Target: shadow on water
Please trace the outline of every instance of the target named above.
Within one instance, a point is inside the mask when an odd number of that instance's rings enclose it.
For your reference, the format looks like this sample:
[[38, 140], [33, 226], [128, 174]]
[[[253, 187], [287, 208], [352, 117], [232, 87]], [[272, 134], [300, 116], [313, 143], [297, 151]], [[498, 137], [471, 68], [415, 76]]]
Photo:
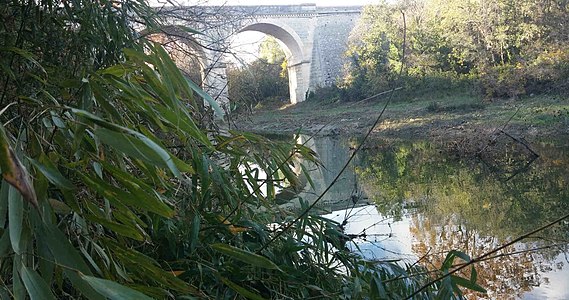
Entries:
[[[478, 158], [460, 159], [446, 154], [427, 142], [418, 142], [384, 145], [380, 141], [360, 153], [354, 163], [324, 198], [320, 208], [328, 212], [326, 216], [345, 224], [346, 233], [354, 238], [354, 248], [370, 259], [379, 260], [402, 260], [412, 263], [420, 257], [426, 268], [435, 269], [439, 267], [448, 251], [458, 249], [473, 257], [477, 257], [513, 239], [569, 212], [569, 150], [565, 147], [557, 147], [550, 145], [532, 145], [531, 149], [506, 140], [501, 146], [499, 140], [489, 147]], [[480, 283], [487, 288], [489, 294], [476, 296], [494, 299], [569, 299], [569, 272], [568, 263], [569, 223], [564, 222], [502, 251], [496, 256], [477, 265]], [[322, 162], [322, 168], [308, 167], [314, 186], [299, 195], [312, 202], [329, 184], [346, 162], [353, 146], [348, 140], [336, 137], [325, 137], [311, 140], [307, 144], [318, 154]], [[302, 136], [298, 142], [304, 142], [307, 138]]]

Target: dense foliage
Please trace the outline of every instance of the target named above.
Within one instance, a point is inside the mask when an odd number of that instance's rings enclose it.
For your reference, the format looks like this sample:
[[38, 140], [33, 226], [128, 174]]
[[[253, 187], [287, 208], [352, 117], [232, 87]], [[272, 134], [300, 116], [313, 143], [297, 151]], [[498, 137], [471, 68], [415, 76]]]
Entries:
[[267, 37], [259, 46], [259, 58], [250, 63], [243, 66], [233, 66], [228, 69], [228, 90], [231, 103], [235, 110], [241, 112], [249, 111], [254, 107], [271, 101], [275, 101], [283, 103], [289, 103], [288, 75], [286, 68], [287, 63], [285, 54], [275, 39], [271, 37]]
[[445, 1], [435, 0], [410, 0], [395, 2], [385, 1], [379, 4], [366, 7], [359, 25], [354, 33], [348, 54], [351, 59], [351, 71], [342, 86], [349, 91], [348, 97], [353, 100], [387, 90], [399, 71], [403, 58], [406, 66], [403, 76], [405, 85], [421, 92], [474, 87], [485, 97], [514, 97], [533, 93], [566, 91], [569, 72], [568, 32], [569, 7], [566, 1], [518, 0], [503, 0], [497, 1], [475, 0], [466, 1], [456, 0]]
[[[402, 298], [418, 289], [428, 278], [419, 266], [365, 260], [345, 249], [346, 238], [341, 225], [311, 212], [293, 220], [293, 212], [282, 211], [274, 202], [277, 187], [298, 181], [292, 160], [299, 156], [315, 162], [313, 152], [305, 146], [293, 143], [276, 143], [252, 134], [216, 130], [212, 124], [202, 123], [197, 99], [204, 98], [212, 109], [219, 111], [216, 103], [195, 84], [184, 76], [161, 45], [138, 38], [134, 24], [152, 30], [160, 27], [160, 21], [144, 1], [85, 0], [3, 1], [0, 10], [3, 22], [0, 26], [0, 164], [2, 175], [0, 191], [0, 299], [146, 299], [152, 298], [280, 299], [333, 298], [337, 299]], [[453, 276], [426, 288], [419, 297], [460, 295], [459, 285], [480, 290], [473, 274], [470, 279]], [[470, 259], [453, 251], [440, 269], [447, 273], [456, 257]]]

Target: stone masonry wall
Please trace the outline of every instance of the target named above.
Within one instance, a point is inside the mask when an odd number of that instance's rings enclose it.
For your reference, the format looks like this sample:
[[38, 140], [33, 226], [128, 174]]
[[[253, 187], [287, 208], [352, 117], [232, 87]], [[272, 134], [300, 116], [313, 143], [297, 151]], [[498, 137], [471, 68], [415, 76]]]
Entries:
[[343, 75], [345, 60], [345, 53], [347, 49], [349, 36], [360, 16], [360, 12], [352, 13], [326, 13], [318, 14], [314, 37], [314, 44], [312, 58], [311, 89], [319, 87], [329, 86], [337, 82]]

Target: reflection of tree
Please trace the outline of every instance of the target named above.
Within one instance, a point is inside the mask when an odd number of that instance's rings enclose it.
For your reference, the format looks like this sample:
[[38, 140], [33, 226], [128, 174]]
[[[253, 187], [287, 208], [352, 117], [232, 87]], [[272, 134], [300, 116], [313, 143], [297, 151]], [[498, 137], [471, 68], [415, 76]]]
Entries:
[[[539, 271], [548, 268], [554, 268], [550, 255], [523, 251], [539, 247], [539, 243], [527, 243], [506, 248], [502, 253], [511, 253], [515, 252], [519, 254], [500, 256], [478, 263], [476, 267], [478, 274], [478, 283], [489, 291], [487, 297], [495, 299], [513, 299], [530, 290], [535, 286], [545, 283], [546, 279], [542, 277]], [[415, 253], [421, 257], [429, 253], [424, 260], [428, 268], [436, 269], [441, 266], [447, 253], [451, 250], [459, 249], [472, 257], [478, 257], [502, 244], [499, 239], [487, 236], [480, 236], [477, 232], [466, 230], [455, 224], [456, 220], [449, 218], [432, 222], [429, 217], [418, 215], [412, 219], [411, 231], [417, 240], [412, 247]], [[477, 295], [471, 291], [465, 291], [467, 295]]]
[[[507, 181], [493, 173], [481, 161], [461, 161], [446, 158], [425, 142], [395, 146], [370, 153], [357, 171], [360, 176], [361, 184], [367, 195], [377, 203], [381, 213], [400, 217], [403, 208], [413, 205], [418, 207], [419, 214], [414, 217], [411, 231], [417, 238], [414, 249], [419, 257], [431, 251], [430, 262], [438, 268], [444, 259], [444, 253], [457, 248], [474, 257], [489, 251], [505, 241], [535, 229], [569, 210], [569, 193], [566, 189], [569, 177], [569, 158], [559, 149], [535, 149], [542, 156], [525, 172], [519, 174]], [[504, 256], [483, 262], [478, 267], [481, 283], [499, 299], [528, 291], [535, 285], [544, 282], [538, 271], [543, 268], [551, 268], [551, 261], [564, 249], [548, 248], [536, 254], [527, 252], [511, 256]], [[518, 246], [508, 251], [516, 251], [543, 246], [549, 243], [567, 243], [567, 224], [540, 233], [541, 238]]]

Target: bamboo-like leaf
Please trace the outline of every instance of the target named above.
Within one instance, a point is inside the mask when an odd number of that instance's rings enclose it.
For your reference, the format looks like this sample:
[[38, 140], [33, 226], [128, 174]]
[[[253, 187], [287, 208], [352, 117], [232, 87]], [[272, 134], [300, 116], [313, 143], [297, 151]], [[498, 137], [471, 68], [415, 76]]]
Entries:
[[126, 75], [128, 72], [132, 71], [132, 68], [127, 67], [126, 65], [120, 64], [118, 65], [112, 66], [101, 71], [99, 72], [102, 74], [106, 75], [110, 75], [118, 77], [122, 77]]
[[201, 220], [200, 215], [196, 213], [193, 218], [191, 226], [192, 226], [191, 230], [190, 241], [190, 248], [192, 252], [196, 247], [199, 241], [199, 237], [200, 225]]
[[46, 73], [46, 72], [39, 62], [35, 59], [33, 54], [23, 49], [15, 47], [2, 47], [1, 49], [0, 47], [0, 52], [5, 51], [14, 53], [24, 58], [33, 64], [37, 67], [44, 73]]
[[3, 229], [6, 223], [8, 210], [8, 202], [9, 190], [10, 186], [8, 182], [0, 179], [0, 228], [2, 228]]
[[154, 281], [177, 290], [195, 294], [201, 294], [198, 290], [188, 284], [175, 276], [170, 272], [164, 270], [151, 258], [133, 249], [126, 248], [112, 240], [108, 239], [104, 239], [105, 244], [111, 249], [114, 255], [120, 259], [122, 263], [126, 265], [129, 269], [134, 270], [140, 274], [144, 274], [145, 278], [150, 278]]
[[[100, 195], [117, 204], [126, 205], [146, 210], [167, 217], [172, 217], [174, 214], [174, 210], [169, 207], [158, 198], [153, 195], [154, 191], [148, 191], [145, 193], [138, 191], [136, 191], [136, 187], [132, 185], [126, 187], [135, 193], [130, 193], [110, 184], [95, 176], [88, 176], [82, 175], [83, 182], [99, 193]], [[121, 173], [116, 173], [117, 179], [124, 180], [124, 178], [120, 178]], [[139, 185], [139, 187], [144, 187], [143, 185]]]
[[135, 226], [131, 226], [110, 221], [103, 218], [100, 218], [89, 214], [86, 218], [91, 221], [98, 223], [118, 234], [127, 237], [131, 238], [135, 240], [142, 241], [144, 240], [144, 236], [140, 232]]
[[10, 253], [11, 248], [11, 244], [10, 240], [9, 231], [4, 231], [0, 239], [0, 258], [2, 258], [6, 256]]
[[0, 70], [2, 70], [10, 79], [15, 80], [16, 78], [15, 74], [14, 73], [10, 67], [6, 64], [2, 63], [0, 63]]
[[260, 295], [240, 286], [237, 284], [226, 278], [222, 277], [221, 278], [222, 282], [229, 287], [238, 293], [242, 296], [248, 298], [246, 299], [259, 300], [263, 300], [266, 298], [264, 298]]
[[477, 284], [476, 283], [464, 278], [458, 276], [452, 275], [451, 274], [451, 279], [454, 284], [464, 287], [471, 290], [483, 293], [484, 293], [488, 292], [484, 288]]
[[71, 270], [77, 270], [85, 274], [92, 275], [87, 265], [77, 250], [72, 246], [67, 238], [55, 225], [47, 223], [43, 223], [39, 228], [39, 233], [37, 237], [42, 240], [41, 242], [46, 244], [58, 265], [65, 266], [64, 273], [76, 289], [89, 299], [94, 300], [103, 300], [104, 298], [80, 278], [76, 271]]
[[67, 237], [53, 224], [44, 224], [44, 225], [40, 227], [40, 234], [38, 235], [49, 248], [57, 263], [71, 269], [75, 269], [87, 274], [91, 274], [87, 265], [83, 260], [78, 252], [70, 243]]
[[65, 178], [53, 164], [53, 163], [42, 154], [40, 158], [41, 163], [31, 158], [28, 158], [28, 161], [50, 181], [51, 183], [60, 188], [71, 190], [75, 189], [74, 185], [66, 178]]
[[386, 299], [388, 298], [384, 287], [379, 277], [375, 276], [373, 276], [371, 281], [370, 284], [370, 298], [373, 299]]
[[212, 244], [211, 247], [217, 251], [229, 256], [233, 258], [251, 265], [262, 268], [280, 270], [279, 267], [270, 260], [263, 256], [229, 245], [225, 244], [217, 243], [219, 244]]
[[38, 204], [36, 195], [28, 173], [26, 169], [22, 164], [11, 147], [3, 126], [0, 121], [0, 167], [3, 178], [20, 192], [24, 199], [37, 208]]
[[17, 276], [17, 275], [22, 267], [22, 265], [23, 259], [21, 255], [16, 254], [13, 260], [12, 267], [12, 274], [15, 274], [12, 278], [13, 282], [12, 281], [12, 286], [13, 298], [16, 299], [25, 299], [26, 295], [26, 290], [20, 276]]
[[[100, 138], [104, 139], [104, 142], [109, 144], [114, 147], [119, 151], [125, 151], [127, 155], [134, 155], [135, 157], [149, 160], [148, 162], [162, 166], [167, 166], [174, 176], [181, 177], [180, 173], [171, 157], [171, 154], [147, 137], [140, 133], [122, 126], [108, 122], [88, 112], [81, 110], [72, 108], [71, 111], [75, 114], [86, 118], [103, 128], [97, 128], [96, 133]], [[116, 139], [128, 139], [120, 141]]]
[[31, 300], [45, 300], [56, 299], [52, 293], [49, 286], [37, 272], [26, 267], [27, 266], [22, 266], [20, 273], [22, 281], [27, 290]]
[[178, 111], [174, 111], [170, 108], [162, 106], [156, 106], [155, 108], [160, 112], [159, 116], [164, 119], [177, 128], [183, 131], [202, 143], [202, 144], [211, 148], [213, 147], [207, 136], [200, 130], [190, 117], [182, 112]]
[[85, 275], [80, 273], [80, 277], [90, 285], [94, 289], [101, 294], [109, 299], [114, 300], [128, 300], [132, 299], [149, 300], [153, 299], [140, 292], [120, 284], [113, 281], [107, 280]]
[[223, 111], [217, 102], [207, 93], [188, 78], [186, 78], [186, 82], [191, 88], [194, 91], [207, 102], [213, 108], [215, 113], [217, 117], [221, 119], [224, 115]]
[[23, 206], [22, 195], [12, 186], [10, 186], [8, 196], [8, 211], [9, 221], [8, 226], [10, 234], [10, 239], [14, 253], [21, 254], [23, 250], [21, 246], [23, 242], [21, 239], [22, 238], [23, 222], [24, 207]]

